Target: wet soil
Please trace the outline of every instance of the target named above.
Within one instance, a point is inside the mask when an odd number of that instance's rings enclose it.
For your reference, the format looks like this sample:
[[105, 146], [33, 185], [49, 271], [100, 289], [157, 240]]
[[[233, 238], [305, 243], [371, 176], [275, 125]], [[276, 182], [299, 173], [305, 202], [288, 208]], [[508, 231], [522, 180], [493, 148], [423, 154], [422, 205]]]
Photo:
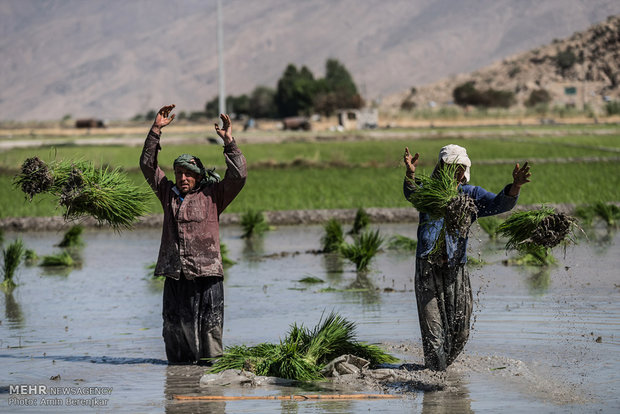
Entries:
[[[0, 295], [0, 386], [0, 407], [11, 412], [83, 412], [85, 407], [8, 407], [11, 385], [22, 384], [75, 387], [113, 387], [106, 407], [91, 411], [130, 412], [321, 412], [498, 412], [510, 407], [511, 412], [616, 412], [620, 404], [617, 385], [620, 381], [620, 281], [617, 276], [620, 253], [620, 235], [600, 233], [577, 245], [553, 251], [561, 264], [544, 270], [505, 266], [500, 263], [506, 256], [502, 242], [491, 242], [473, 225], [468, 254], [488, 261], [489, 265], [469, 269], [475, 294], [474, 327], [464, 352], [445, 374], [423, 369], [413, 287], [413, 255], [406, 252], [382, 251], [371, 264], [369, 274], [356, 274], [353, 265], [333, 255], [319, 254], [321, 225], [281, 226], [255, 241], [242, 240], [239, 226], [223, 226], [221, 236], [236, 264], [225, 271], [225, 345], [277, 342], [293, 322], [314, 326], [324, 312], [334, 310], [357, 323], [359, 340], [378, 343], [401, 360], [405, 368], [389, 367], [376, 375], [301, 386], [236, 387], [204, 388], [199, 383], [204, 367], [167, 365], [161, 331], [162, 282], [150, 280], [146, 266], [155, 261], [160, 237], [159, 229], [144, 229], [119, 233], [88, 228], [83, 234], [82, 267], [68, 272], [45, 272], [39, 267], [21, 267], [16, 277], [17, 289]], [[278, 401], [178, 402], [172, 396], [197, 394], [232, 395], [276, 395], [346, 392], [388, 392], [405, 398], [387, 401]], [[56, 252], [63, 231], [19, 233], [40, 256]], [[386, 237], [396, 233], [415, 238], [415, 223], [373, 224]], [[308, 286], [298, 280], [311, 276], [325, 281]], [[14, 232], [6, 232], [5, 241], [19, 236]]]

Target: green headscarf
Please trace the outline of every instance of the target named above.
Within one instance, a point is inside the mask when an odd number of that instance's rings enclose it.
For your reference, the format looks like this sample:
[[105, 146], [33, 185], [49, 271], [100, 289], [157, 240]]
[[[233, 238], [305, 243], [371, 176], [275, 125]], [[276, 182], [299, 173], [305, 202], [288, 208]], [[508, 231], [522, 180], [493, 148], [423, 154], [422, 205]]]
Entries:
[[182, 154], [174, 160], [173, 166], [176, 170], [177, 165], [198, 174], [203, 178], [198, 185], [201, 186], [208, 184], [212, 184], [216, 183], [220, 181], [220, 176], [216, 173], [214, 168], [207, 170], [203, 165], [199, 158], [193, 156], [189, 154]]

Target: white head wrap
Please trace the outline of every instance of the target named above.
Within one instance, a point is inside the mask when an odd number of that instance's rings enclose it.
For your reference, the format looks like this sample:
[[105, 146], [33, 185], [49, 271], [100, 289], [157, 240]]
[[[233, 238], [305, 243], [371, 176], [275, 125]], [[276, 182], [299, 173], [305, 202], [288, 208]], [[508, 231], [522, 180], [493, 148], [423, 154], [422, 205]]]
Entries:
[[467, 184], [470, 180], [470, 172], [471, 162], [467, 154], [466, 149], [457, 145], [452, 144], [442, 147], [439, 154], [439, 161], [442, 161], [447, 164], [457, 164], [465, 166], [465, 171], [464, 176]]

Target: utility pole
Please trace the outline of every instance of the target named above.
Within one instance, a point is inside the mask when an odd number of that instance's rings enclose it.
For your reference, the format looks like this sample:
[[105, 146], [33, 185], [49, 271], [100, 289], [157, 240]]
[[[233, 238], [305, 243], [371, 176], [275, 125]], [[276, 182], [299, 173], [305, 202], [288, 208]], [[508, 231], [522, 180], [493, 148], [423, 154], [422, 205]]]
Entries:
[[223, 39], [222, 16], [221, 0], [217, 0], [217, 39], [218, 61], [218, 80], [219, 98], [218, 102], [219, 113], [226, 113], [226, 97], [224, 71], [224, 60]]

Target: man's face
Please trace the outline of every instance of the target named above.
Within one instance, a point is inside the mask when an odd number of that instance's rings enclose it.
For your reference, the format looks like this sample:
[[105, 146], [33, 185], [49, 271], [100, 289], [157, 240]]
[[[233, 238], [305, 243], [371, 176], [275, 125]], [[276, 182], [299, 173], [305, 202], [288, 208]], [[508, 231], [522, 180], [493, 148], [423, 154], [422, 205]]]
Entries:
[[185, 194], [192, 190], [196, 185], [200, 177], [200, 175], [192, 171], [178, 165], [175, 169], [175, 178], [177, 187], [181, 193]]

